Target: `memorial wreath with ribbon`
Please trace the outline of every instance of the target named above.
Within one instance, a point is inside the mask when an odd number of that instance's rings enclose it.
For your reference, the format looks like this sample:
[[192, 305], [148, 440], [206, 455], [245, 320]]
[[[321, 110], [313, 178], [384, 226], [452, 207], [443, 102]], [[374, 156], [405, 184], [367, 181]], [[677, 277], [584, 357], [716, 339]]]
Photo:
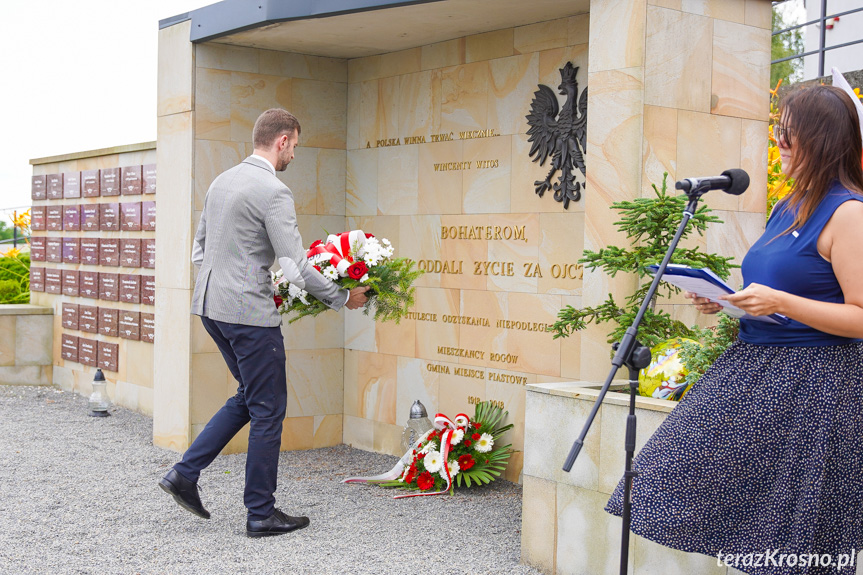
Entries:
[[[407, 314], [414, 302], [414, 289], [411, 284], [424, 272], [414, 268], [414, 262], [405, 258], [393, 258], [394, 248], [388, 239], [380, 239], [359, 229], [347, 232], [328, 235], [326, 241], [318, 240], [311, 245], [306, 254], [310, 263], [325, 277], [346, 289], [351, 289], [362, 286], [370, 287], [364, 311], [367, 315], [374, 309], [374, 321], [393, 321], [397, 323]], [[330, 308], [296, 284], [291, 282], [291, 274], [298, 275], [298, 269], [286, 274], [281, 270], [274, 275], [274, 300], [279, 312], [289, 316], [289, 324], [307, 316], [316, 316]]]
[[346, 478], [342, 483], [368, 483], [414, 491], [393, 497], [401, 498], [452, 493], [454, 487], [481, 485], [490, 483], [500, 476], [504, 470], [511, 454], [511, 445], [498, 445], [501, 436], [512, 428], [513, 424], [501, 425], [509, 413], [488, 402], [481, 402], [476, 405], [474, 419], [461, 412], [452, 419], [439, 412], [434, 419], [434, 427], [419, 437], [390, 471], [376, 476]]

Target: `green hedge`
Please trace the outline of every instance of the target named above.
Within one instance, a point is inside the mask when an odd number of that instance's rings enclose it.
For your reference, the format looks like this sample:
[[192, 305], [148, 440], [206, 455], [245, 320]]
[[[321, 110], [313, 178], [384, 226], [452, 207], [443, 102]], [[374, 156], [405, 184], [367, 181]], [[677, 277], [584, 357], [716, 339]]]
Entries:
[[15, 257], [0, 257], [0, 304], [12, 304], [29, 303], [30, 298], [29, 285], [29, 279], [30, 259], [29, 254], [21, 254]]

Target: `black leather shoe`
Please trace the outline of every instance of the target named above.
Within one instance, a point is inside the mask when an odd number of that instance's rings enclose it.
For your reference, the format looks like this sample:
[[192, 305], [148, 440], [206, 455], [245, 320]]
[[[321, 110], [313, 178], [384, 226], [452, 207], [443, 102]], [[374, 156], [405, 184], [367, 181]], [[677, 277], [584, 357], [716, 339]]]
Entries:
[[247, 520], [247, 537], [261, 537], [278, 535], [290, 532], [307, 527], [310, 522], [308, 518], [304, 516], [296, 517], [288, 516], [277, 508], [273, 514], [265, 520]]
[[159, 482], [159, 487], [172, 496], [179, 505], [185, 509], [202, 518], [206, 519], [210, 519], [210, 514], [202, 505], [199, 495], [197, 483], [188, 480], [172, 468]]

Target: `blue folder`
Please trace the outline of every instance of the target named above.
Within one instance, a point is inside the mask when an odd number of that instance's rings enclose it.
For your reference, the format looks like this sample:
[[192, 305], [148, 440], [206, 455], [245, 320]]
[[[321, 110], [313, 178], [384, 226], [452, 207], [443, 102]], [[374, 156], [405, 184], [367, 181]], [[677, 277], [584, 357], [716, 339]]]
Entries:
[[[778, 314], [773, 314], [766, 316], [753, 316], [725, 300], [716, 299], [721, 295], [732, 294], [736, 291], [729, 286], [718, 276], [709, 269], [701, 268], [692, 268], [687, 266], [669, 263], [662, 277], [663, 281], [690, 292], [695, 293], [702, 297], [706, 297], [722, 306], [724, 312], [733, 317], [786, 325], [791, 321], [788, 317]], [[658, 270], [659, 265], [650, 265], [646, 267], [654, 276]]]

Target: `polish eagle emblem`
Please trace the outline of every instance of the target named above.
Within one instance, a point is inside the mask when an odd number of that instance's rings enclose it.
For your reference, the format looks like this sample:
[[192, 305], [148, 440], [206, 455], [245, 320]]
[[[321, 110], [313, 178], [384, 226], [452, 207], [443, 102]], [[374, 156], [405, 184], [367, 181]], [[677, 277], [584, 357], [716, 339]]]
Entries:
[[[540, 166], [544, 165], [549, 155], [552, 156], [551, 168], [545, 180], [535, 181], [535, 191], [541, 198], [548, 189], [554, 189], [554, 199], [559, 202], [563, 202], [564, 209], [568, 209], [569, 201], [579, 201], [584, 184], [576, 180], [573, 169], [577, 168], [585, 175], [585, 164], [587, 105], [587, 87], [583, 90], [578, 98], [578, 85], [576, 77], [579, 68], [569, 62], [560, 70], [561, 82], [557, 89], [566, 99], [561, 109], [554, 91], [546, 85], [539, 85], [531, 104], [530, 113], [526, 116], [529, 126], [527, 133], [532, 144], [529, 154]], [[552, 183], [552, 179], [557, 171], [561, 171], [557, 182]]]

